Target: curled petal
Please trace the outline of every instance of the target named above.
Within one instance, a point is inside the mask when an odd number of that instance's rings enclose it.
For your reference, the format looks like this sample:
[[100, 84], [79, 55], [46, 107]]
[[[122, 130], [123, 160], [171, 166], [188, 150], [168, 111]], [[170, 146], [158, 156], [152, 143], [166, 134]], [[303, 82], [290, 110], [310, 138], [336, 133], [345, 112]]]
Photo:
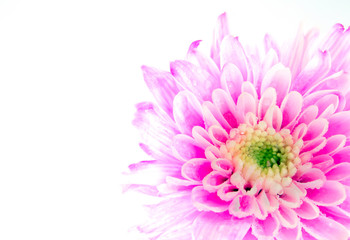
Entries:
[[209, 134], [210, 140], [211, 138], [212, 142], [220, 146], [220, 145], [225, 144], [228, 138], [228, 133], [220, 126], [214, 125], [210, 127], [208, 132]]
[[223, 159], [217, 159], [211, 162], [211, 165], [214, 170], [222, 172], [226, 174], [231, 174], [234, 168], [232, 162], [226, 159], [222, 158]]
[[311, 168], [303, 173], [301, 175], [298, 179], [298, 185], [303, 187], [304, 188], [315, 188], [319, 189], [324, 183], [326, 180], [326, 178], [323, 172], [319, 169], [315, 168]]
[[328, 239], [347, 240], [349, 236], [347, 230], [344, 226], [337, 222], [331, 219], [324, 216], [319, 216], [318, 218], [310, 220], [304, 220], [302, 221], [302, 225], [305, 231], [317, 239]]
[[211, 163], [209, 160], [202, 158], [198, 158], [196, 159], [192, 159], [186, 162], [182, 167], [181, 172], [183, 177], [189, 180], [195, 181], [197, 182], [201, 182], [205, 176], [207, 176], [212, 170]]
[[295, 208], [299, 207], [301, 203], [301, 199], [303, 194], [295, 184], [290, 184], [292, 185], [283, 189], [283, 193], [279, 198], [280, 203], [285, 206], [291, 208]]
[[209, 192], [215, 192], [226, 183], [227, 183], [229, 178], [227, 174], [218, 171], [214, 171], [210, 173], [203, 179], [203, 188]]
[[343, 185], [341, 183], [334, 181], [326, 181], [323, 186], [319, 189], [308, 189], [307, 192], [307, 196], [311, 201], [317, 205], [322, 206], [332, 206], [340, 204], [345, 200], [346, 196], [345, 190]]
[[200, 211], [225, 212], [228, 209], [229, 203], [220, 199], [217, 195], [216, 193], [210, 193], [207, 191], [201, 186], [198, 186], [192, 189], [192, 201], [194, 206]]
[[229, 184], [224, 184], [218, 189], [217, 194], [220, 198], [221, 199], [225, 201], [232, 201], [240, 192], [239, 188], [233, 185]]
[[314, 168], [317, 168], [324, 172], [325, 170], [326, 169], [334, 163], [334, 161], [332, 157], [327, 154], [323, 155], [319, 155], [315, 157], [314, 157], [309, 161], [312, 162]]
[[255, 219], [252, 225], [252, 234], [258, 238], [259, 239], [268, 239], [272, 237], [277, 235], [278, 231], [279, 231], [280, 225], [279, 221], [274, 217], [270, 215], [269, 214], [265, 220], [263, 220]]
[[227, 130], [231, 129], [231, 127], [222, 115], [214, 105], [214, 104], [208, 101], [207, 101], [203, 103], [202, 108], [204, 121], [207, 128], [213, 125], [218, 125], [222, 127]]
[[308, 125], [308, 129], [306, 134], [303, 139], [304, 140], [306, 141], [315, 139], [316, 138], [321, 137], [327, 132], [328, 128], [328, 122], [326, 119], [320, 118], [318, 118], [309, 123]]
[[172, 144], [174, 155], [183, 160], [189, 160], [193, 158], [201, 158], [205, 156], [204, 154], [204, 150], [198, 146], [194, 139], [186, 135], [182, 134], [178, 134], [173, 138], [173, 142]]
[[307, 219], [309, 220], [314, 219], [318, 217], [320, 212], [318, 207], [309, 200], [306, 198], [304, 199], [303, 199], [302, 203], [299, 207], [299, 208], [294, 209], [294, 210], [300, 218]]
[[280, 222], [283, 227], [293, 229], [291, 228], [295, 228], [299, 223], [299, 219], [297, 215], [293, 209], [280, 205], [279, 209], [274, 212], [275, 216], [276, 215]]
[[195, 140], [200, 147], [205, 149], [206, 147], [211, 146], [212, 146], [212, 143], [208, 133], [205, 129], [199, 126], [194, 126], [192, 130], [192, 135]]
[[307, 125], [304, 123], [299, 124], [294, 130], [293, 129], [292, 135], [295, 142], [300, 139], [304, 139], [303, 138], [307, 132]]

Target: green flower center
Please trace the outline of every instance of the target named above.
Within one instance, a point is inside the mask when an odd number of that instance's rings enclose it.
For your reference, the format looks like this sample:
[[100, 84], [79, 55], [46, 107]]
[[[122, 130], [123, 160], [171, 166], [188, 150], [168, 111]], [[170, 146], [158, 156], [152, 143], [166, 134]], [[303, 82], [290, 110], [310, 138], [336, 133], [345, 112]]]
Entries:
[[247, 148], [247, 152], [249, 157], [253, 158], [255, 161], [260, 167], [265, 169], [265, 168], [273, 166], [275, 164], [280, 165], [283, 159], [285, 163], [285, 161], [287, 157], [286, 156], [284, 149], [270, 143], [263, 143], [259, 142], [259, 143], [254, 144]]

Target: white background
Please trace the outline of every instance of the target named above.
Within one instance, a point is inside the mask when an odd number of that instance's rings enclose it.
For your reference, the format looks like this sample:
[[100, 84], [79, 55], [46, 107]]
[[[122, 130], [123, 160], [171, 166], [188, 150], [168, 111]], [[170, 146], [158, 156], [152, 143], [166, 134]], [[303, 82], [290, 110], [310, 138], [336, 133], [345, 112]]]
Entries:
[[231, 33], [240, 36], [241, 41], [254, 43], [261, 41], [265, 32], [271, 32], [278, 40], [294, 36], [301, 20], [306, 27], [315, 26], [327, 31], [336, 21], [348, 26], [350, 22], [350, 7], [348, 1], [276, 1], [145, 1], [94, 1], [84, 0], [38, 1], [0, 0], [0, 239], [133, 239], [132, 235], [127, 235], [127, 227], [139, 220], [137, 204], [144, 199], [122, 198], [120, 172], [127, 170], [128, 164], [149, 158], [138, 148], [137, 133], [131, 124], [135, 110], [134, 105], [138, 102], [152, 99], [143, 81], [140, 66], [144, 64], [167, 70], [170, 61], [183, 58], [190, 43], [202, 38], [204, 49], [208, 50], [212, 39], [212, 31], [218, 15], [226, 11], [229, 18]]

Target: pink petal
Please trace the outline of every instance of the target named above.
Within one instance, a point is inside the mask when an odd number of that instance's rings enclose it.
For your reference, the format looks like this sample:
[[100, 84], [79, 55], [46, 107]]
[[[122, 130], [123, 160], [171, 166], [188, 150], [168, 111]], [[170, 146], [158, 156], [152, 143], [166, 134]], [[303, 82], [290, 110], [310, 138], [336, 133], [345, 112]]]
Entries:
[[277, 64], [274, 66], [267, 72], [262, 81], [261, 90], [261, 95], [267, 88], [271, 87], [275, 88], [275, 89], [277, 93], [277, 103], [279, 106], [286, 95], [289, 91], [291, 82], [291, 73], [289, 69], [285, 67], [281, 64]]
[[204, 69], [215, 78], [218, 79], [219, 79], [220, 75], [220, 71], [219, 71], [218, 67], [212, 59], [205, 54], [202, 53], [196, 48], [200, 45], [198, 44], [202, 41], [194, 41], [190, 46], [187, 55], [188, 60], [194, 59], [195, 61], [193, 62], [197, 63], [197, 65]]
[[326, 176], [328, 180], [342, 181], [350, 177], [350, 164], [349, 162], [345, 162], [333, 166], [326, 172]]
[[226, 13], [222, 13], [218, 18], [215, 28], [213, 41], [211, 49], [211, 57], [218, 67], [220, 67], [220, 49], [221, 43], [225, 36], [229, 34], [228, 22], [227, 21]]
[[222, 172], [216, 171], [214, 171], [210, 173], [203, 179], [203, 188], [209, 192], [218, 192], [216, 191], [224, 185], [224, 184], [228, 182], [229, 176], [226, 174]]
[[327, 132], [328, 128], [328, 122], [326, 119], [320, 118], [318, 118], [314, 120], [308, 125], [308, 129], [306, 134], [303, 139], [304, 140], [306, 141], [315, 139], [319, 137], [321, 137]]
[[173, 156], [171, 149], [171, 145], [172, 139], [178, 132], [174, 122], [168, 115], [162, 113], [162, 111], [151, 103], [144, 102], [137, 105], [137, 110], [133, 124], [139, 129], [141, 133], [142, 142], [140, 146], [146, 153], [150, 155], [156, 159], [161, 159], [176, 160]]
[[240, 71], [242, 74], [244, 80], [246, 81], [250, 81], [251, 75], [250, 67], [244, 50], [242, 46], [237, 37], [230, 36], [226, 36], [223, 40], [221, 45], [220, 58], [220, 62], [222, 67], [227, 63], [231, 63], [237, 66]]
[[304, 123], [299, 124], [297, 127], [295, 127], [292, 133], [293, 139], [295, 142], [300, 139], [304, 139], [303, 138], [307, 132], [307, 125]]
[[350, 111], [343, 111], [345, 112], [340, 112], [336, 113], [333, 115], [328, 119], [329, 123], [329, 128], [327, 134], [326, 132], [326, 136], [330, 136], [338, 134], [342, 134], [348, 137], [349, 135], [350, 137], [350, 123], [349, 125], [350, 119]]
[[339, 105], [339, 99], [337, 95], [333, 94], [329, 94], [324, 96], [317, 101], [316, 101], [315, 105], [318, 107], [319, 111], [319, 116], [322, 116], [323, 118], [327, 118], [333, 114], [335, 112]]
[[245, 195], [241, 195], [233, 199], [233, 200], [229, 207], [229, 213], [233, 215], [240, 218], [249, 216], [255, 213], [258, 208], [258, 206], [256, 200], [254, 196]]
[[279, 131], [281, 127], [282, 121], [282, 113], [279, 107], [275, 106], [271, 106], [268, 110], [265, 115], [264, 120], [267, 124], [267, 126], [273, 128], [277, 131]]
[[207, 159], [213, 161], [217, 160], [217, 159], [222, 157], [223, 154], [220, 151], [216, 146], [210, 146], [205, 149], [205, 155]]
[[183, 91], [175, 96], [174, 103], [174, 108], [173, 113], [175, 121], [177, 125], [181, 132], [191, 136], [193, 126], [204, 126], [203, 118], [200, 105], [198, 101], [189, 91]]
[[295, 208], [299, 207], [301, 203], [302, 193], [299, 189], [295, 184], [291, 184], [290, 186], [283, 189], [283, 193], [279, 198], [280, 203], [286, 207], [291, 208]]
[[179, 91], [174, 78], [169, 72], [161, 71], [157, 69], [145, 66], [142, 66], [143, 75], [146, 83], [148, 87], [154, 96], [156, 100], [162, 109], [172, 118], [173, 101], [174, 97]]
[[256, 197], [260, 210], [262, 214], [263, 219], [267, 217], [267, 213], [273, 210], [270, 205], [270, 202], [266, 193], [263, 189], [257, 197]]
[[310, 160], [312, 163], [314, 168], [317, 168], [323, 171], [333, 164], [334, 162], [333, 158], [327, 154], [323, 155], [319, 155], [314, 157]]
[[204, 149], [209, 146], [212, 146], [212, 143], [208, 133], [205, 129], [199, 126], [194, 126], [192, 130], [192, 135], [195, 140], [200, 147]]
[[346, 196], [345, 190], [342, 184], [338, 182], [334, 181], [326, 181], [323, 186], [319, 189], [308, 189], [307, 192], [307, 197], [317, 205], [322, 206], [332, 206], [337, 205], [341, 203], [345, 200]]
[[260, 120], [264, 119], [266, 113], [268, 109], [272, 106], [276, 105], [277, 97], [276, 90], [273, 88], [267, 88], [262, 94], [262, 95], [259, 102], [258, 109], [258, 116]]
[[187, 61], [181, 60], [177, 60], [171, 63], [170, 67], [172, 75], [174, 76], [176, 80], [183, 88], [188, 90], [194, 94], [199, 100], [211, 100], [211, 92], [215, 89], [219, 87], [219, 81], [205, 70]]
[[[334, 105], [333, 107], [334, 101], [332, 105], [327, 104], [324, 106], [318, 105], [321, 107], [323, 108], [321, 109], [326, 109], [330, 106], [332, 106], [332, 109], [339, 111], [342, 111], [345, 105], [344, 97], [341, 92], [340, 92], [336, 90], [322, 90], [309, 94], [311, 95], [304, 96], [304, 107], [308, 107], [314, 105], [318, 106], [316, 105], [317, 101], [319, 105], [323, 101], [318, 102], [320, 100], [324, 98], [327, 98], [328, 95], [336, 95], [338, 98], [340, 100], [335, 102], [338, 103], [338, 107]], [[326, 110], [319, 110], [319, 116], [325, 114]], [[323, 117], [327, 118], [329, 117], [325, 116]]]
[[324, 183], [326, 180], [326, 178], [324, 174], [320, 169], [316, 168], [311, 168], [303, 173], [297, 180], [298, 181], [298, 185], [303, 187], [304, 188], [311, 188], [311, 189], [315, 188], [319, 189]]
[[242, 93], [245, 92], [253, 96], [255, 98], [253, 99], [258, 99], [258, 96], [254, 85], [250, 82], [245, 81], [245, 82], [242, 83], [242, 87], [241, 91]]
[[215, 89], [213, 92], [212, 96], [214, 105], [216, 106], [219, 111], [231, 128], [237, 127], [237, 121], [234, 114], [236, 106], [235, 105], [232, 99], [224, 90], [220, 89]]
[[236, 186], [229, 184], [224, 184], [218, 189], [217, 194], [220, 198], [221, 199], [225, 201], [232, 201], [239, 193], [240, 195], [240, 191], [237, 186]]
[[173, 139], [173, 144], [172, 144], [174, 155], [179, 158], [183, 160], [189, 160], [193, 158], [200, 158], [205, 157], [204, 152], [204, 150], [198, 146], [194, 139], [186, 135], [182, 134], [177, 134]]
[[247, 113], [250, 112], [254, 114], [256, 114], [256, 102], [253, 96], [247, 93], [242, 93], [239, 97], [237, 103], [238, 118], [238, 122], [242, 123], [243, 121], [244, 123], [244, 118]]
[[211, 162], [211, 165], [214, 170], [222, 172], [226, 174], [231, 174], [234, 168], [232, 162], [230, 160], [222, 158], [223, 159], [217, 159]]
[[306, 143], [302, 148], [301, 152], [304, 153], [308, 152], [311, 153], [316, 153], [322, 149], [326, 144], [326, 138], [322, 137], [319, 138], [315, 139], [314, 139]]
[[350, 146], [347, 146], [345, 147], [333, 155], [334, 162], [335, 164], [343, 162], [350, 162]]
[[211, 126], [216, 125], [220, 126], [229, 131], [231, 128], [230, 126], [223, 116], [214, 105], [212, 102], [207, 101], [202, 104], [203, 117], [205, 124], [205, 125], [208, 129]]
[[292, 91], [284, 98], [282, 103], [281, 106], [282, 115], [283, 115], [282, 127], [286, 127], [291, 126], [296, 119], [299, 115], [301, 111], [303, 102], [303, 99], [300, 93], [293, 91]]
[[258, 238], [257, 238], [252, 234], [251, 229], [250, 229], [244, 237], [243, 239], [246, 240], [258, 240]]
[[[262, 62], [261, 71], [261, 76], [265, 76], [268, 70], [269, 70], [275, 65], [279, 62], [278, 55], [275, 49], [270, 48], [264, 58]], [[259, 93], [260, 91], [261, 83], [262, 79], [260, 77], [257, 83], [256, 82], [257, 90]]]
[[308, 233], [317, 239], [332, 239], [343, 240], [347, 240], [349, 236], [347, 231], [345, 227], [337, 222], [331, 219], [324, 216], [319, 216], [318, 218], [311, 220], [304, 220], [302, 221], [302, 225], [306, 232]]
[[344, 147], [344, 146], [346, 142], [346, 136], [342, 135], [335, 135], [328, 138], [325, 146], [322, 150], [317, 153], [320, 154], [327, 154], [332, 155], [337, 152]]
[[228, 209], [229, 205], [229, 203], [222, 200], [218, 197], [216, 193], [210, 193], [207, 191], [201, 186], [198, 186], [192, 189], [192, 201], [194, 206], [200, 211], [225, 212]]
[[222, 88], [230, 94], [234, 102], [237, 102], [238, 97], [241, 93], [241, 86], [243, 82], [243, 77], [238, 67], [231, 63], [227, 63], [223, 68], [222, 70], [221, 77], [221, 84]]
[[228, 139], [229, 135], [228, 134], [221, 126], [214, 125], [210, 127], [209, 126], [209, 131], [208, 131], [210, 139], [211, 139], [213, 143], [218, 145], [219, 146], [225, 144]]
[[252, 234], [258, 238], [259, 239], [269, 239], [274, 236], [276, 236], [279, 230], [280, 226], [279, 221], [274, 217], [270, 215], [269, 214], [265, 220], [261, 220], [255, 219], [252, 225]]
[[184, 178], [197, 182], [201, 182], [204, 178], [206, 176], [211, 172], [212, 172], [211, 162], [209, 160], [201, 158], [196, 158], [198, 159], [192, 159], [188, 161], [182, 166], [181, 173]]
[[320, 212], [318, 207], [306, 198], [305, 198], [299, 208], [294, 209], [294, 210], [300, 218], [309, 220], [317, 218], [319, 216], [319, 212]]
[[308, 125], [311, 122], [318, 116], [318, 110], [317, 106], [312, 105], [303, 110], [303, 111], [299, 116], [297, 120], [297, 121], [299, 124], [304, 123]]
[[299, 219], [297, 216], [297, 215], [294, 210], [287, 207], [285, 207], [282, 205], [280, 205], [279, 209], [275, 211], [275, 213], [280, 223], [283, 227], [290, 228], [295, 228], [299, 223]]
[[283, 227], [281, 227], [279, 231], [277, 236], [276, 237], [277, 240], [300, 240], [302, 235], [301, 229], [301, 225], [299, 223], [295, 228], [291, 229]]
[[249, 230], [251, 226], [252, 220], [251, 218], [239, 219], [233, 218], [228, 214], [222, 213], [218, 214], [210, 212], [205, 212], [197, 217], [193, 224], [193, 239], [204, 240], [210, 240], [214, 239], [219, 240], [243, 240], [245, 236]]

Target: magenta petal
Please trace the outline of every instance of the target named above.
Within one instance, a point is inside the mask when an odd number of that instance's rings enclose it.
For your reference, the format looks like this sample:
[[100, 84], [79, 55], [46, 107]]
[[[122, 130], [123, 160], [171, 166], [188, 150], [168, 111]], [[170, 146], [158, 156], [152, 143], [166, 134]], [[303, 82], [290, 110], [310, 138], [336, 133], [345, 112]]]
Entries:
[[229, 207], [229, 213], [233, 215], [240, 218], [249, 216], [255, 214], [258, 209], [259, 208], [255, 197], [254, 196], [244, 195], [240, 195], [242, 196], [237, 196], [232, 202]]
[[225, 184], [228, 182], [229, 176], [226, 174], [222, 172], [216, 171], [214, 171], [210, 173], [203, 179], [203, 188], [209, 192], [215, 192]]
[[274, 66], [267, 72], [262, 81], [261, 90], [261, 95], [267, 88], [271, 87], [275, 88], [275, 89], [277, 93], [277, 103], [279, 106], [286, 95], [289, 91], [291, 82], [291, 73], [289, 69], [285, 67], [281, 64], [277, 64]]
[[195, 140], [200, 147], [204, 149], [209, 146], [211, 146], [213, 145], [209, 136], [208, 131], [203, 128], [199, 126], [194, 126], [192, 130], [192, 135]]
[[302, 225], [306, 232], [308, 233], [317, 239], [327, 239], [347, 240], [349, 236], [347, 230], [344, 226], [333, 220], [324, 216], [319, 216], [318, 218], [311, 220], [304, 220], [302, 221]]
[[198, 159], [192, 159], [188, 161], [183, 165], [181, 170], [182, 174], [183, 177], [189, 180], [195, 181], [199, 182], [202, 181], [205, 176], [209, 174], [212, 170], [211, 166], [211, 162], [209, 160], [201, 158], [196, 158]]
[[345, 162], [350, 162], [350, 146], [346, 146], [348, 147], [345, 147], [336, 153], [332, 156], [334, 160], [334, 162], [335, 164]]
[[245, 236], [249, 230], [251, 226], [252, 220], [251, 218], [239, 219], [233, 218], [229, 214], [223, 213], [219, 214], [210, 212], [206, 212], [199, 215], [196, 219], [193, 224], [193, 239], [204, 240], [243, 240]]
[[174, 108], [173, 112], [175, 121], [177, 125], [181, 132], [191, 136], [193, 126], [204, 126], [203, 118], [200, 105], [198, 101], [189, 91], [183, 91], [175, 96], [174, 103]]
[[178, 83], [184, 88], [188, 90], [194, 94], [199, 100], [207, 100], [211, 99], [211, 92], [215, 89], [219, 87], [219, 80], [214, 77], [204, 69], [201, 68], [187, 61], [181, 60], [177, 60], [170, 64], [171, 73], [175, 78]]
[[292, 91], [285, 97], [281, 105], [281, 109], [283, 117], [282, 126], [282, 127], [286, 127], [292, 125], [301, 112], [303, 101], [303, 99], [300, 93], [293, 91]]
[[299, 219], [297, 215], [293, 209], [286, 207], [285, 207], [282, 205], [280, 205], [279, 209], [274, 213], [277, 217], [282, 226], [288, 228], [295, 228], [299, 223]]
[[315, 168], [311, 168], [303, 173], [301, 175], [298, 179], [298, 185], [303, 187], [304, 188], [315, 188], [319, 189], [323, 185], [326, 180], [326, 178], [323, 172], [319, 169]]
[[345, 162], [333, 166], [326, 172], [326, 176], [328, 180], [342, 181], [350, 177], [350, 164], [349, 162]]
[[192, 201], [194, 206], [200, 211], [225, 212], [228, 209], [229, 205], [229, 203], [220, 199], [217, 195], [216, 193], [210, 193], [203, 188], [202, 186], [199, 186], [192, 189]]
[[300, 218], [307, 219], [309, 220], [317, 218], [319, 215], [319, 208], [309, 200], [306, 198], [305, 198], [299, 208], [294, 209], [294, 210]]
[[229, 184], [224, 184], [218, 189], [217, 194], [220, 198], [221, 199], [225, 201], [232, 201], [240, 192], [237, 186], [236, 186]]
[[269, 214], [265, 220], [263, 220], [255, 219], [252, 225], [252, 234], [258, 238], [259, 239], [268, 239], [274, 236], [276, 236], [279, 230], [280, 226], [279, 221], [274, 217], [270, 215]]
[[229, 136], [228, 137], [228, 133], [220, 126], [214, 125], [210, 127], [209, 126], [209, 131], [208, 131], [210, 139], [211, 139], [213, 143], [218, 145], [219, 146], [225, 144]]
[[329, 166], [333, 165], [334, 161], [332, 157], [327, 154], [323, 155], [319, 155], [315, 157], [314, 157], [310, 160], [312, 163], [314, 168], [317, 168], [324, 172]]
[[338, 134], [340, 135], [335, 135], [328, 138], [325, 146], [322, 150], [317, 153], [320, 154], [327, 154], [332, 155], [337, 152], [344, 147], [344, 146], [346, 142], [346, 136], [342, 135]]
[[211, 57], [218, 67], [220, 67], [220, 49], [221, 43], [224, 37], [229, 34], [229, 31], [227, 18], [226, 13], [222, 13], [218, 18], [215, 28], [213, 41], [211, 49]]
[[220, 54], [220, 62], [222, 67], [227, 63], [231, 63], [237, 66], [240, 71], [242, 74], [244, 80], [246, 81], [250, 81], [251, 77], [251, 72], [247, 57], [243, 48], [237, 37], [230, 36], [226, 36], [223, 40], [222, 42]]
[[350, 123], [349, 125], [350, 119], [350, 111], [346, 111], [342, 112], [336, 113], [333, 115], [328, 119], [329, 123], [329, 128], [327, 134], [326, 132], [326, 136], [330, 136], [338, 134], [342, 134], [348, 137], [350, 137]]
[[316, 138], [321, 137], [327, 132], [328, 128], [328, 122], [326, 119], [320, 118], [318, 118], [309, 123], [308, 125], [308, 129], [306, 134], [303, 139], [305, 141], [312, 140]]
[[297, 121], [299, 124], [303, 123], [308, 124], [315, 119], [318, 115], [318, 107], [314, 105], [312, 105], [303, 110], [302, 112], [299, 116], [297, 120]]
[[182, 134], [178, 134], [173, 138], [173, 142], [172, 144], [174, 155], [179, 158], [183, 160], [189, 160], [193, 158], [200, 158], [205, 157], [204, 152], [204, 150], [198, 146], [194, 139], [186, 135]]
[[277, 240], [300, 240], [302, 235], [301, 226], [299, 223], [295, 228], [289, 229], [290, 228], [281, 227], [279, 231], [277, 236], [276, 237]]
[[221, 77], [221, 83], [222, 89], [226, 90], [231, 96], [234, 102], [237, 102], [238, 97], [241, 93], [241, 86], [243, 82], [243, 77], [238, 67], [231, 63], [226, 63], [228, 64], [224, 65], [222, 70]]
[[149, 67], [145, 66], [142, 66], [142, 69], [145, 81], [148, 87], [154, 96], [159, 105], [160, 105], [171, 118], [172, 116], [173, 100], [175, 96], [179, 91], [174, 78], [169, 72], [161, 71], [154, 68]]
[[316, 153], [320, 151], [326, 144], [327, 139], [323, 137], [319, 137], [321, 138], [314, 139], [310, 141], [307, 142], [302, 148], [301, 152], [304, 153], [308, 153], [306, 152], [312, 153]]
[[340, 204], [345, 200], [346, 196], [346, 195], [344, 187], [341, 183], [334, 181], [326, 181], [323, 186], [319, 189], [308, 189], [307, 192], [307, 197], [311, 200], [317, 205], [322, 206], [332, 206]]

